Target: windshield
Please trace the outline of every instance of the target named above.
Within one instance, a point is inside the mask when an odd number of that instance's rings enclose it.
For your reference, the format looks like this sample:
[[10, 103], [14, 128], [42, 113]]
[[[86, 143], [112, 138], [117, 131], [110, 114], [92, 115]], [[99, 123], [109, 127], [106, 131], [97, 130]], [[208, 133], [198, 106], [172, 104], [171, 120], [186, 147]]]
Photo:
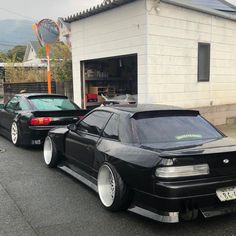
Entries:
[[30, 98], [30, 100], [33, 104], [37, 110], [43, 111], [47, 111], [52, 110], [52, 111], [57, 110], [75, 110], [79, 109], [76, 105], [71, 102], [68, 98], [62, 97], [51, 97], [45, 96], [47, 97], [34, 97]]
[[146, 144], [171, 143], [172, 146], [174, 142], [177, 144], [184, 143], [193, 143], [193, 141], [198, 141], [217, 139], [223, 136], [212, 126], [204, 119], [199, 115], [195, 116], [191, 116], [156, 116], [148, 118], [147, 117], [143, 118], [135, 119], [133, 118], [132, 120], [134, 132], [136, 133], [141, 144]]

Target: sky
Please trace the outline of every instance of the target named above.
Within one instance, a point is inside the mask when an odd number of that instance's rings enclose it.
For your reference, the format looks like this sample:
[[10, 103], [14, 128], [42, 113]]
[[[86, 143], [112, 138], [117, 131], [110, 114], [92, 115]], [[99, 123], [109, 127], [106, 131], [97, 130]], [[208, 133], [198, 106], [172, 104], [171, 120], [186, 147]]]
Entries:
[[[57, 19], [57, 17], [66, 17], [79, 12], [82, 10], [98, 4], [103, 2], [103, 0], [0, 0], [0, 20], [7, 19], [24, 19], [34, 21], [40, 20], [44, 18], [48, 18]], [[236, 5], [236, 0], [227, 0], [230, 2]]]
[[57, 17], [66, 17], [70, 15], [81, 11], [82, 10], [98, 4], [103, 2], [103, 0], [0, 0], [0, 20], [9, 19], [18, 19], [36, 21], [44, 18], [48, 18], [57, 19]]

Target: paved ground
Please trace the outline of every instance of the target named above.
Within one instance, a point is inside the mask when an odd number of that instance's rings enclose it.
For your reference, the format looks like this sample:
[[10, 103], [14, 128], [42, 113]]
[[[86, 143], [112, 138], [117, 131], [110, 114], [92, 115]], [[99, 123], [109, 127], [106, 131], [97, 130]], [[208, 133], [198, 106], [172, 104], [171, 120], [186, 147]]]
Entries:
[[[203, 219], [192, 222], [188, 222], [177, 224], [162, 224], [128, 212], [116, 213], [110, 213], [103, 209], [95, 193], [71, 177], [56, 169], [55, 170], [49, 169], [42, 163], [42, 150], [27, 150], [15, 147], [9, 142], [0, 136], [0, 148], [4, 148], [6, 152], [0, 154], [0, 236], [29, 235], [54, 235], [52, 236], [67, 235], [128, 235], [236, 235], [236, 214], [228, 216], [214, 218], [206, 220]], [[236, 126], [229, 127], [219, 127], [228, 133], [236, 137]]]

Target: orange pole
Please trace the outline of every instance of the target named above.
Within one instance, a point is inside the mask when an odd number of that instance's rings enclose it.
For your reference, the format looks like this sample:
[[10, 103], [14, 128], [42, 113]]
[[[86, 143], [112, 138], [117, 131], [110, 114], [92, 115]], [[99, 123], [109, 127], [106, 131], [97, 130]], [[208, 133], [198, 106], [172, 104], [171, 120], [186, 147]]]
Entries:
[[51, 78], [50, 63], [50, 48], [49, 44], [46, 44], [45, 46], [46, 50], [47, 64], [47, 72], [48, 88], [48, 93], [51, 94]]

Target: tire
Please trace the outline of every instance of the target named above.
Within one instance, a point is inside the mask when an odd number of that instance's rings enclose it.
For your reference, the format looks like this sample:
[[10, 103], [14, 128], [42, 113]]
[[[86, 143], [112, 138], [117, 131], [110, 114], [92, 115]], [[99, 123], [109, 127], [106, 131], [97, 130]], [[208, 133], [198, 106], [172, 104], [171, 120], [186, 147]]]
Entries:
[[45, 164], [49, 167], [52, 168], [56, 167], [59, 161], [59, 156], [57, 151], [55, 145], [52, 140], [49, 136], [47, 136], [44, 143], [44, 147], [43, 151], [44, 159]]
[[18, 126], [16, 122], [14, 121], [11, 126], [11, 139], [12, 143], [16, 146], [20, 146], [21, 142], [20, 144], [21, 136], [20, 131]]
[[98, 190], [99, 197], [102, 204], [107, 210], [112, 211], [117, 211], [126, 210], [129, 206], [131, 202], [132, 199], [130, 190], [124, 182], [119, 174], [113, 166], [107, 163], [105, 163], [100, 167], [97, 180]]

